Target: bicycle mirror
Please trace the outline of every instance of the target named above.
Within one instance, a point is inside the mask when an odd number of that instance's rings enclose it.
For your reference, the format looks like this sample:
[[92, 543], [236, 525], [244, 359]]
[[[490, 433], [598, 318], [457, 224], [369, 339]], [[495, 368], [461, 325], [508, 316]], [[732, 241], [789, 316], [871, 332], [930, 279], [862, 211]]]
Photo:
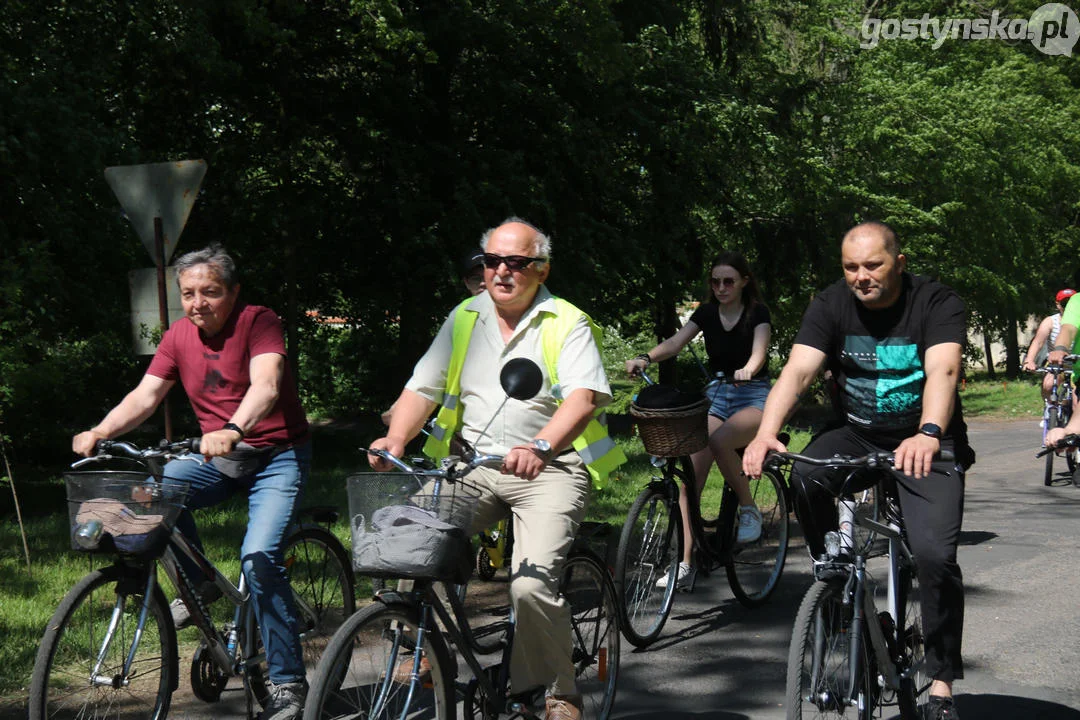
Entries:
[[538, 365], [529, 359], [521, 358], [515, 358], [508, 361], [504, 366], [500, 374], [501, 385], [508, 396], [517, 400], [527, 400], [532, 398], [540, 391], [543, 381], [543, 375]]

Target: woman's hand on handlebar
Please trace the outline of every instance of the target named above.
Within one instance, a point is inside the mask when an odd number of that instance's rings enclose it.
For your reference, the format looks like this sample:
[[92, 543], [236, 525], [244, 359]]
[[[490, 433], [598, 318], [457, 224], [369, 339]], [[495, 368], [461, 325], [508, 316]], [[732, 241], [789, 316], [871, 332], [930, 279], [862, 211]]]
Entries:
[[[376, 440], [371, 443], [370, 448], [383, 450], [396, 457], [400, 458], [404, 455], [405, 445], [403, 441], [387, 436]], [[369, 464], [373, 470], [380, 472], [385, 472], [391, 470], [394, 466], [387, 460], [376, 455], [368, 453], [367, 457]]]
[[787, 448], [776, 436], [764, 437], [760, 436], [755, 438], [743, 451], [743, 473], [749, 477], [754, 478], [760, 477], [765, 459], [770, 452], [786, 452]]
[[735, 370], [733, 374], [733, 382], [744, 382], [752, 380], [752, 374], [750, 370], [744, 367]]
[[644, 358], [639, 356], [625, 361], [625, 365], [628, 376], [632, 378], [638, 377], [641, 373], [648, 365]]

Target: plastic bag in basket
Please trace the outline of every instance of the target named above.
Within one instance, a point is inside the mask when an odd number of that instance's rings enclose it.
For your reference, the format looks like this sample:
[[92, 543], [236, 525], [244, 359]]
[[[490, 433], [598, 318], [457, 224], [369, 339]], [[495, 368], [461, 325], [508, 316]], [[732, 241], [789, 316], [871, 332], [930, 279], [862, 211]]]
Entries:
[[361, 515], [353, 520], [353, 553], [355, 570], [362, 573], [392, 577], [433, 578], [461, 583], [467, 581], [471, 568], [469, 539], [464, 530], [439, 519], [431, 512], [412, 505], [396, 505], [382, 508], [373, 513], [368, 524]]
[[101, 523], [103, 532], [111, 535], [116, 549], [123, 553], [138, 553], [144, 550], [165, 532], [162, 514], [137, 514], [123, 502], [113, 498], [95, 498], [82, 502], [76, 516], [76, 523], [80, 525], [96, 521]]

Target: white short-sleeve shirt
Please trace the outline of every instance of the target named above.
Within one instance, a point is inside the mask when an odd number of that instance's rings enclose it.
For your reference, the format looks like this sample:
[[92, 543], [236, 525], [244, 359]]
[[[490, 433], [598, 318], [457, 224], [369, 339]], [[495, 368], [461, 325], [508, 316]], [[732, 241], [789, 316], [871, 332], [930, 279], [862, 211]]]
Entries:
[[[557, 399], [552, 393], [552, 382], [543, 361], [540, 326], [543, 313], [556, 313], [555, 297], [542, 285], [533, 303], [519, 322], [509, 342], [503, 341], [491, 297], [486, 293], [477, 296], [466, 306], [478, 314], [463, 367], [460, 399], [463, 404], [463, 437], [481, 452], [503, 455], [514, 445], [528, 443], [547, 425], [557, 408]], [[611, 392], [599, 352], [586, 319], [583, 315], [568, 335], [558, 362], [559, 394], [561, 398], [569, 397], [574, 390], [582, 388], [594, 391], [596, 406], [605, 406], [611, 402]], [[406, 388], [438, 404], [442, 403], [451, 351], [454, 315], [453, 311], [444, 322], [432, 344], [417, 364]], [[514, 358], [529, 358], [538, 364], [543, 375], [543, 384], [537, 396], [527, 401], [507, 399], [500, 383], [500, 372], [507, 361]], [[505, 398], [507, 402], [500, 412], [499, 407]]]

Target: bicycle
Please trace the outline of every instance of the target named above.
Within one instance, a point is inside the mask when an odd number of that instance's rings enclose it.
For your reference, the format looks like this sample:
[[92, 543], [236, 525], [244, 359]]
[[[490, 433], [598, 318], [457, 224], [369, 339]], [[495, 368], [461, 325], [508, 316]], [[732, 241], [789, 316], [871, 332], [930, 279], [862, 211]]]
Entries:
[[[1054, 427], [1064, 427], [1071, 417], [1073, 396], [1072, 383], [1073, 364], [1080, 356], [1075, 354], [1069, 354], [1063, 360], [1063, 365], [1051, 365], [1035, 370], [1041, 374], [1050, 373], [1055, 377], [1050, 396], [1044, 399], [1044, 410], [1042, 418], [1042, 439], [1044, 448], [1047, 432]], [[1077, 461], [1075, 448], [1066, 449], [1065, 456], [1068, 469], [1073, 476], [1074, 485], [1080, 488], [1080, 476], [1076, 475]], [[1053, 468], [1055, 452], [1046, 453], [1044, 483], [1046, 487], [1053, 483]]]
[[[208, 703], [218, 700], [229, 678], [242, 677], [250, 717], [255, 703], [264, 706], [268, 699], [268, 668], [244, 576], [235, 586], [175, 527], [189, 484], [163, 476], [164, 463], [177, 457], [197, 461], [197, 438], [142, 449], [120, 441], [98, 441], [96, 456], [77, 461], [72, 468], [109, 460], [134, 460], [140, 469], [70, 472], [65, 475], [74, 549], [113, 556], [112, 564], [88, 573], [65, 595], [46, 627], [36, 659], [30, 687], [29, 716], [32, 720], [61, 717], [165, 718], [179, 683], [179, 649], [169, 605], [158, 579], [158, 569], [163, 570], [188, 608], [202, 639], [191, 663], [190, 678], [195, 695]], [[327, 528], [299, 520], [286, 541], [285, 557], [298, 613], [305, 665], [312, 668], [328, 638], [355, 609], [353, 570], [343, 546]], [[178, 565], [179, 552], [192, 558], [235, 607], [231, 621], [217, 629], [195, 586]], [[331, 507], [303, 510], [300, 515], [331, 523], [337, 515]]]
[[[787, 665], [787, 720], [845, 716], [850, 708], [860, 720], [869, 720], [879, 706], [897, 704], [902, 720], [919, 719], [918, 701], [926, 695], [932, 682], [925, 670], [923, 626], [917, 574], [917, 559], [912, 555], [896, 494], [892, 452], [876, 452], [860, 457], [838, 456], [818, 459], [788, 452], [771, 454], [766, 461], [766, 468], [796, 462], [832, 469], [847, 468], [851, 470], [835, 495], [839, 501], [840, 529], [825, 534], [825, 555], [814, 559], [814, 582], [802, 600], [793, 629]], [[875, 583], [866, 561], [881, 556], [887, 557], [887, 579], [882, 587]], [[853, 491], [873, 486], [872, 502], [856, 504]], [[942, 452], [941, 459], [952, 460], [950, 452]], [[885, 602], [885, 610], [878, 611], [878, 600]]]
[[[709, 401], [701, 400], [702, 406], [686, 411], [698, 440], [687, 442], [688, 432], [667, 426], [663, 411], [654, 412], [655, 425], [643, 425], [639, 418], [639, 432], [651, 457], [654, 475], [631, 506], [620, 537], [616, 559], [616, 584], [620, 591], [623, 634], [636, 647], [647, 647], [659, 636], [674, 604], [679, 565], [684, 553], [679, 483], [686, 489], [696, 568], [687, 588], [692, 592], [698, 569], [704, 574], [724, 566], [733, 595], [746, 607], [756, 607], [764, 603], [776, 587], [783, 570], [788, 549], [790, 493], [784, 474], [770, 470], [749, 481], [751, 495], [762, 516], [762, 532], [758, 541], [737, 544], [739, 498], [728, 484], [724, 484], [717, 518], [703, 519], [690, 454], [708, 443], [703, 431]], [[721, 373], [713, 382], [724, 382]], [[643, 373], [647, 383], [653, 380]]]
[[[374, 522], [374, 508], [414, 508], [400, 512], [424, 511], [457, 529], [458, 537], [447, 551], [448, 565], [438, 568], [405, 568], [398, 562], [386, 561], [387, 577], [413, 576], [412, 589], [379, 592], [373, 603], [350, 617], [335, 634], [318, 664], [305, 707], [305, 720], [336, 717], [397, 718], [420, 716], [442, 719], [456, 718], [456, 697], [462, 696], [465, 718], [491, 720], [505, 713], [512, 717], [532, 717], [531, 704], [539, 700], [541, 691], [515, 695], [510, 693], [509, 661], [513, 640], [514, 617], [498, 622], [502, 640], [498, 662], [485, 667], [459, 593], [437, 591], [438, 584], [460, 581], [470, 565], [471, 546], [466, 536], [476, 492], [464, 476], [480, 465], [498, 466], [503, 459], [493, 455], [476, 455], [461, 462], [449, 457], [437, 471], [411, 466], [382, 451], [367, 450], [393, 463], [401, 472], [362, 474], [349, 478], [354, 558], [360, 567], [371, 570], [369, 547], [387, 547], [387, 542], [365, 542], [363, 531]], [[619, 663], [618, 600], [609, 574], [597, 555], [576, 541], [561, 572], [560, 591], [571, 607], [572, 655], [578, 687], [589, 720], [606, 720], [614, 701]], [[472, 673], [468, 682], [456, 681], [458, 667], [451, 644]]]

